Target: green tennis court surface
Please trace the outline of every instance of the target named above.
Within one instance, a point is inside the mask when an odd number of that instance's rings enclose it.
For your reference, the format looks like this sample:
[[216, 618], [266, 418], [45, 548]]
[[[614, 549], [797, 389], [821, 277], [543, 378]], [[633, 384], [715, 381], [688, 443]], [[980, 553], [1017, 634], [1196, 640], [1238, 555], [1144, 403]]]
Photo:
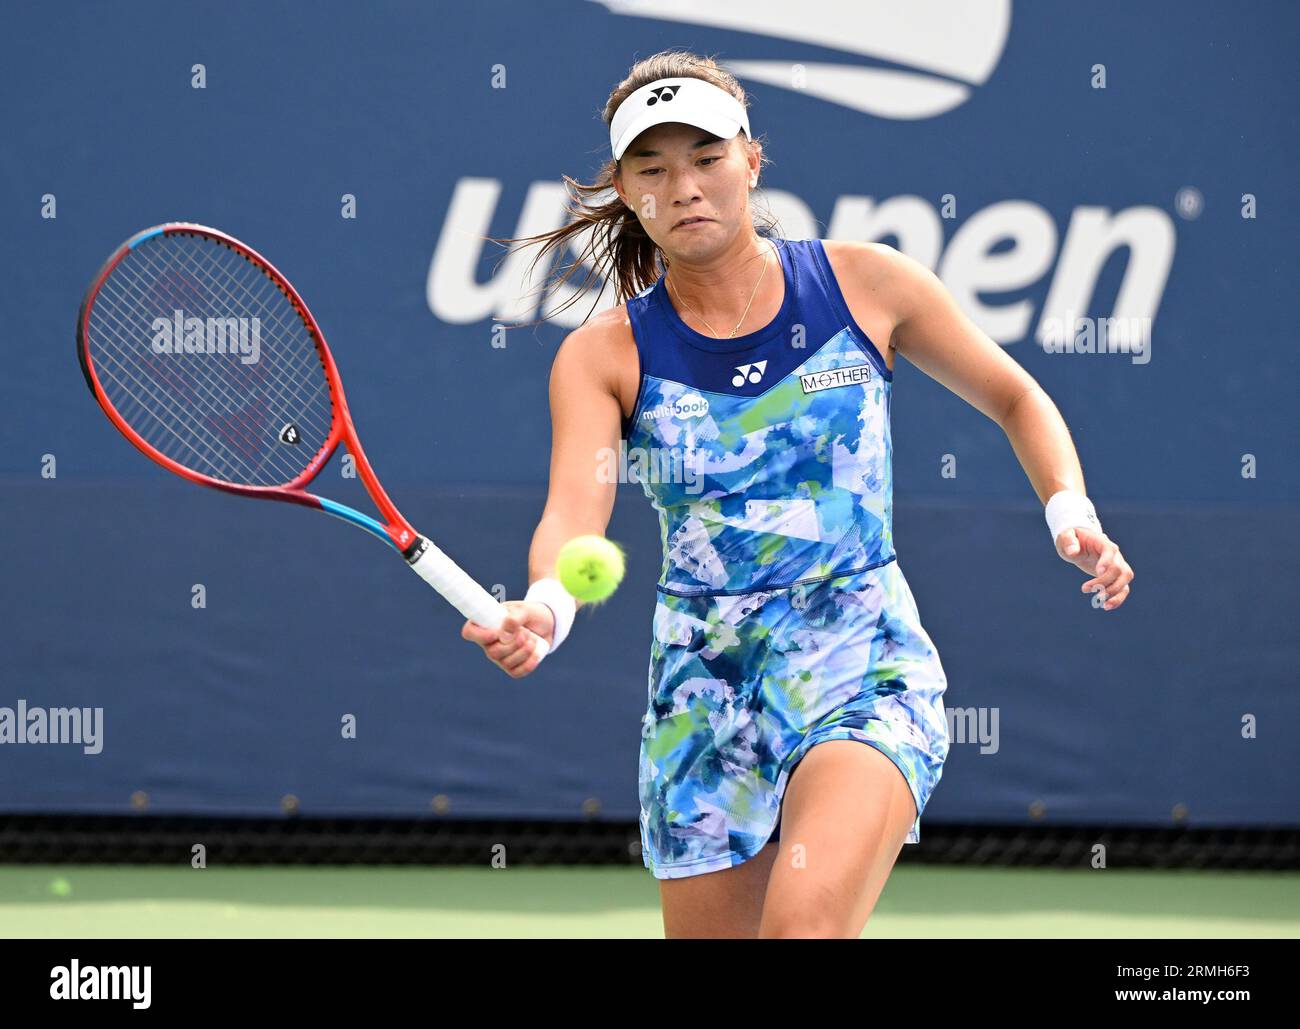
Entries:
[[[494, 870], [464, 867], [246, 866], [199, 870], [158, 866], [0, 866], [0, 935], [7, 937], [662, 937], [657, 882], [637, 868], [533, 867]], [[1300, 873], [1007, 869], [920, 866], [895, 869], [863, 937], [1300, 937]]]

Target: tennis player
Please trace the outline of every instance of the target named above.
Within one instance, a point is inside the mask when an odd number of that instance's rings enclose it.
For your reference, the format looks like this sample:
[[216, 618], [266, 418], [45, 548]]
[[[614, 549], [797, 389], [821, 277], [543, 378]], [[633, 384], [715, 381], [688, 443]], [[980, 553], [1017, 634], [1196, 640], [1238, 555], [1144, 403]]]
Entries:
[[764, 161], [739, 83], [707, 57], [666, 51], [636, 64], [605, 105], [613, 157], [593, 186], [567, 181], [581, 199], [573, 222], [543, 237], [541, 254], [587, 232], [587, 265], [618, 286], [620, 305], [591, 317], [562, 342], [550, 379], [553, 443], [549, 496], [530, 550], [530, 588], [497, 633], [467, 622], [461, 631], [513, 678], [528, 675], [540, 661], [521, 626], [560, 646], [572, 625], [576, 605], [555, 579], [555, 557], [566, 540], [606, 531], [617, 486], [596, 469], [622, 444], [661, 520], [663, 545], [640, 759], [641, 840], [644, 863], [659, 880], [667, 936], [858, 937], [904, 844], [919, 842], [920, 814], [939, 780], [950, 743], [942, 699], [947, 679], [897, 560], [892, 529], [890, 393], [899, 353], [1002, 427], [1041, 502], [1057, 554], [1088, 574], [1083, 591], [1103, 591], [1108, 612], [1125, 603], [1134, 573], [1099, 525], [1067, 426], [1035, 380], [965, 316], [932, 271], [884, 244], [783, 239], [757, 227], [751, 200]]

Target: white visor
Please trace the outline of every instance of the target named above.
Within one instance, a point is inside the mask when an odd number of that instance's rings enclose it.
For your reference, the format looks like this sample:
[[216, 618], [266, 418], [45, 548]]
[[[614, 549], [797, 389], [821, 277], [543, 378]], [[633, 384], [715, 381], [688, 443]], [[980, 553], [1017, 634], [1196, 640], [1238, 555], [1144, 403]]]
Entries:
[[610, 143], [613, 157], [618, 160], [637, 136], [649, 128], [667, 122], [676, 122], [695, 126], [724, 139], [730, 139], [743, 129], [747, 139], [751, 138], [748, 118], [744, 106], [730, 93], [704, 80], [688, 77], [660, 79], [641, 87], [627, 97], [619, 106], [610, 125]]

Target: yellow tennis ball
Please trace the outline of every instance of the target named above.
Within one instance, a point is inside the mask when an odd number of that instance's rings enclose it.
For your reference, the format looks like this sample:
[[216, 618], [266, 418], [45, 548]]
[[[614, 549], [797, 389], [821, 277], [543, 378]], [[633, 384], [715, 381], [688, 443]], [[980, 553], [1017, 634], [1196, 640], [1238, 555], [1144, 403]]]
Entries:
[[621, 582], [625, 567], [623, 551], [615, 544], [600, 535], [585, 535], [570, 540], [561, 549], [558, 555], [556, 568], [561, 584], [574, 598], [587, 603], [599, 602], [610, 596]]

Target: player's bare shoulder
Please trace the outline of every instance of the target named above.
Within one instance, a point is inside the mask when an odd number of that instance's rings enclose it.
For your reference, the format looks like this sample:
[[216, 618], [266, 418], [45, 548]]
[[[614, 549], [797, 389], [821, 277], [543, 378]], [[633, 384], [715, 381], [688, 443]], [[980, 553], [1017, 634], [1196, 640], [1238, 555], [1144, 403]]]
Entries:
[[893, 335], [895, 327], [929, 295], [936, 281], [930, 268], [885, 243], [824, 240], [823, 244], [834, 275], [854, 316], [865, 326], [870, 320], [879, 340], [889, 340], [889, 348], [894, 348]]
[[852, 316], [880, 350], [888, 368], [893, 369], [894, 332], [908, 307], [913, 272], [908, 266], [909, 262], [919, 268], [923, 267], [891, 246], [875, 242], [823, 240], [823, 246], [833, 274]]
[[626, 303], [604, 310], [590, 317], [580, 326], [572, 331], [569, 338], [581, 337], [583, 342], [577, 345], [581, 348], [603, 348], [607, 350], [617, 350], [621, 345], [634, 346], [633, 335]]
[[556, 359], [555, 372], [566, 375], [574, 374], [599, 383], [601, 387], [618, 398], [625, 414], [635, 400], [638, 385], [639, 365], [635, 342], [626, 304], [620, 304], [593, 315], [580, 326], [571, 331], [562, 343]]
[[893, 247], [879, 242], [832, 240], [822, 240], [827, 257], [838, 280], [856, 283], [874, 293], [880, 293], [906, 276], [908, 258]]

